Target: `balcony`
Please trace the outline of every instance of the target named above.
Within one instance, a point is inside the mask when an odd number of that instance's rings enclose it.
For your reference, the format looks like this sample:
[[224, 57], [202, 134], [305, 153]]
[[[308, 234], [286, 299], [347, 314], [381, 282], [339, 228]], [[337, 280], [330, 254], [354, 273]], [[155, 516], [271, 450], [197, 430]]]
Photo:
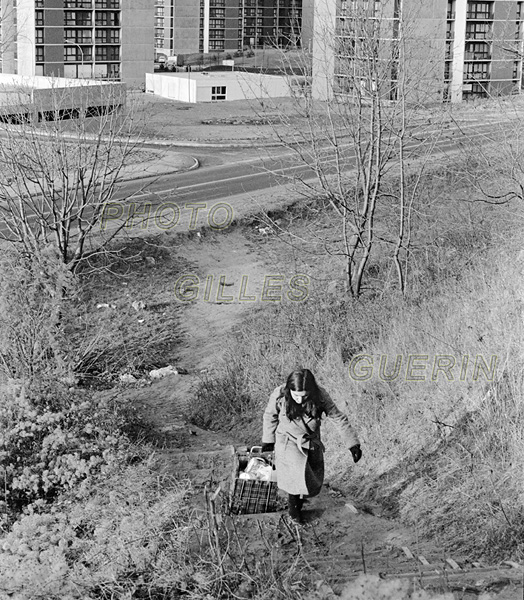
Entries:
[[465, 52], [464, 57], [465, 61], [484, 61], [491, 60], [492, 57], [490, 52]]
[[489, 11], [490, 12], [467, 12], [466, 15], [466, 19], [472, 21], [492, 21], [494, 17], [493, 12]]
[[482, 81], [490, 81], [490, 73], [488, 68], [483, 70], [468, 70], [463, 73], [463, 78], [464, 82], [469, 82], [473, 81], [477, 82]]

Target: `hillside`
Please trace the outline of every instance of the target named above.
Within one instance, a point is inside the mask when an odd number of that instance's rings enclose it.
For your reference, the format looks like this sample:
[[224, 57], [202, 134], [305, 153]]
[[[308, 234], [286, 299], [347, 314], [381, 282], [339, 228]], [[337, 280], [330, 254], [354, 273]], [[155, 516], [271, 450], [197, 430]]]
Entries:
[[[324, 200], [301, 199], [264, 212], [265, 197], [257, 196], [254, 210], [224, 231], [146, 232], [114, 242], [120, 253], [108, 269], [83, 273], [69, 335], [85, 349], [83, 384], [32, 391], [28, 398], [13, 384], [4, 387], [4, 449], [11, 461], [6, 468], [16, 471], [20, 456], [35, 456], [33, 443], [45, 442], [37, 459], [17, 476], [18, 502], [26, 511], [15, 526], [6, 501], [0, 572], [0, 586], [6, 598], [290, 598], [303, 599], [338, 598], [521, 598], [521, 569], [504, 562], [522, 563], [522, 440], [521, 425], [522, 269], [520, 199], [492, 205], [470, 183], [486, 177], [481, 159], [474, 166], [466, 152], [441, 158], [424, 176], [407, 293], [400, 296], [385, 253], [375, 256], [365, 292], [356, 300], [344, 294], [341, 259], [325, 250], [339, 239], [336, 216]], [[226, 496], [218, 495], [215, 507], [205, 500], [220, 485], [226, 493], [231, 467], [231, 446], [260, 442], [262, 411], [269, 393], [298, 364], [310, 367], [358, 429], [365, 457], [356, 467], [341, 448], [335, 428], [325, 422], [327, 482], [322, 494], [308, 503], [304, 530], [290, 528], [280, 513], [234, 518], [222, 514]], [[236, 106], [218, 107], [215, 115], [197, 116], [200, 107], [171, 106], [173, 113], [194, 115], [165, 125], [164, 135], [240, 142], [251, 136], [269, 141], [272, 128], [249, 121], [249, 107], [241, 105], [242, 125], [221, 122]], [[308, 274], [308, 298], [265, 303], [260, 299], [267, 276], [278, 276], [287, 285], [296, 274]], [[175, 284], [180, 274], [214, 277], [212, 293], [187, 304], [176, 301]], [[193, 149], [204, 164], [237, 158], [243, 151], [230, 148], [223, 153]], [[354, 356], [373, 358], [371, 377], [357, 378]], [[150, 371], [173, 364], [179, 372], [155, 381]], [[506, 165], [498, 164], [498, 177], [488, 184], [503, 190]], [[239, 300], [244, 277], [254, 301]], [[407, 369], [410, 355], [418, 357], [417, 379]], [[3, 275], [3, 304], [13, 280]], [[53, 463], [40, 480], [39, 468], [52, 455]], [[219, 275], [225, 276], [221, 299], [217, 296]], [[488, 110], [474, 106], [476, 117]], [[497, 147], [489, 158], [503, 154]]]

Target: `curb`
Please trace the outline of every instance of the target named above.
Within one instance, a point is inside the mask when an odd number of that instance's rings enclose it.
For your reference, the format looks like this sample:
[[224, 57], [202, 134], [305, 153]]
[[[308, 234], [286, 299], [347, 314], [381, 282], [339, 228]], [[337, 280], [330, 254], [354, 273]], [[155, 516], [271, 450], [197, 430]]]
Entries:
[[200, 163], [197, 158], [191, 156], [192, 161], [193, 159], [193, 164], [186, 168], [172, 169], [160, 170], [156, 173], [150, 174], [142, 174], [128, 177], [124, 174], [120, 180], [119, 178], [119, 183], [144, 179], [155, 177], [160, 177], [166, 175], [174, 174], [182, 172], [187, 172], [195, 170], [200, 167]]
[[280, 147], [284, 145], [280, 142], [273, 141], [257, 143], [254, 141], [245, 140], [237, 143], [231, 142], [226, 143], [224, 142], [195, 142], [186, 140], [182, 140], [174, 142], [165, 140], [160, 140], [156, 141], [150, 140], [144, 140], [136, 143], [145, 146], [152, 145], [174, 147], [214, 148], [241, 148], [264, 147]]

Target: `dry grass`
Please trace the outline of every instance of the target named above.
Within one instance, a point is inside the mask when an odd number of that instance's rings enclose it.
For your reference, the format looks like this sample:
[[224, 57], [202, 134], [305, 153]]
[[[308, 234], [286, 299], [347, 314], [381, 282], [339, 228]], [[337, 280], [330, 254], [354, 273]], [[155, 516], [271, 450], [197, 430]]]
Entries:
[[[504, 208], [465, 203], [469, 193], [457, 177], [441, 177], [438, 171], [432, 184], [435, 201], [426, 203], [414, 249], [411, 297], [404, 300], [391, 291], [378, 291], [359, 301], [351, 301], [335, 293], [326, 292], [326, 282], [337, 278], [335, 261], [303, 253], [304, 244], [275, 243], [267, 259], [277, 261], [284, 255], [296, 269], [308, 264], [312, 280], [324, 283], [312, 289], [307, 303], [284, 303], [252, 315], [232, 342], [225, 359], [236, 377], [222, 377], [218, 368], [211, 388], [204, 383], [203, 396], [211, 390], [207, 406], [198, 407], [212, 420], [215, 407], [227, 398], [238, 416], [232, 426], [239, 439], [252, 440], [261, 435], [261, 414], [269, 393], [298, 365], [308, 366], [349, 415], [363, 439], [364, 459], [354, 470], [329, 420], [324, 429], [328, 456], [327, 477], [358, 494], [378, 501], [409, 523], [417, 523], [422, 534], [434, 534], [443, 543], [473, 554], [522, 557], [521, 527], [523, 479], [517, 465], [522, 464], [521, 398], [522, 392], [521, 370], [523, 333], [521, 227], [511, 206]], [[369, 381], [355, 381], [348, 372], [350, 358], [361, 353], [374, 358], [375, 371]], [[291, 226], [292, 235], [308, 239], [308, 228], [319, 221], [311, 212], [305, 222], [288, 215], [278, 216]], [[406, 378], [406, 364], [410, 355], [426, 356], [421, 381]], [[455, 358], [452, 381], [440, 370], [432, 380], [435, 357], [441, 355]], [[379, 375], [380, 357], [387, 356], [387, 372], [392, 371], [397, 355], [404, 359], [399, 376], [390, 382]], [[494, 356], [497, 361], [492, 376], [473, 369], [478, 356], [483, 357], [487, 370]], [[387, 274], [378, 261], [377, 283], [387, 282]], [[329, 218], [324, 211], [320, 218], [328, 228]], [[465, 356], [469, 357], [467, 370], [461, 373]]]

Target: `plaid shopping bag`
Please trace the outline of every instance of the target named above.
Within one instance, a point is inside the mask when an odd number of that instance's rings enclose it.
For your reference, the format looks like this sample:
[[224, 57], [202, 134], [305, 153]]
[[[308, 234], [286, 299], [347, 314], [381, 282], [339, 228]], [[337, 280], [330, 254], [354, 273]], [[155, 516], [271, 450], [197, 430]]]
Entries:
[[230, 514], [249, 514], [271, 512], [275, 512], [277, 509], [278, 496], [277, 495], [277, 483], [255, 480], [242, 479], [236, 478], [230, 506]]
[[254, 447], [250, 449], [240, 449], [235, 452], [235, 458], [233, 472], [229, 509], [229, 514], [235, 515], [274, 512], [278, 510], [278, 489], [276, 481], [263, 481], [251, 479], [240, 479], [239, 474], [246, 466], [249, 459], [254, 456], [263, 456], [271, 465], [274, 457], [273, 453], [262, 454], [259, 447]]

